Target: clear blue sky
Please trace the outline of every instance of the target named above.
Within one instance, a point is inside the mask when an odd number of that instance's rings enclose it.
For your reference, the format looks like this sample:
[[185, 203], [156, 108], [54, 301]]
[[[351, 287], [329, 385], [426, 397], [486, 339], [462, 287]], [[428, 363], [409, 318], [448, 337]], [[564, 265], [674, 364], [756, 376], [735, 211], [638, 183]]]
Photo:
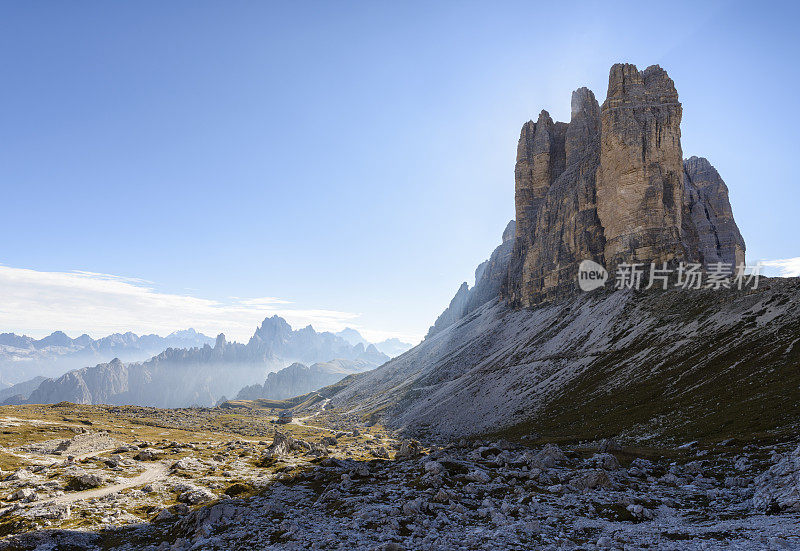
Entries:
[[[513, 217], [513, 165], [520, 126], [545, 107], [558, 120], [568, 120], [570, 91], [586, 84], [603, 101], [610, 64], [621, 61], [664, 66], [675, 81], [684, 107], [683, 154], [707, 156], [729, 185], [734, 212], [748, 246], [748, 260], [800, 257], [797, 232], [798, 185], [798, 10], [789, 4], [741, 2], [681, 3], [411, 3], [387, 2], [340, 3], [192, 2], [4, 2], [0, 4], [0, 265], [44, 272], [89, 271], [148, 280], [155, 291], [221, 301], [236, 297], [278, 297], [298, 308], [357, 313], [356, 325], [371, 331], [422, 335], [458, 287], [498, 243], [506, 222]], [[58, 322], [43, 319], [38, 330], [28, 322], [0, 328], [35, 333]], [[175, 318], [175, 330], [187, 324]]]

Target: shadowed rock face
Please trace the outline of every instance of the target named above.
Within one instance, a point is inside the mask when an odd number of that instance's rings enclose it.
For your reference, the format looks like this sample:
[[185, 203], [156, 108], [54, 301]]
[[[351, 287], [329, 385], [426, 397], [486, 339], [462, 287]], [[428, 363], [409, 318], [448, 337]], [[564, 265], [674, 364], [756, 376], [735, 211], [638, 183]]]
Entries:
[[699, 260], [707, 265], [720, 262], [735, 266], [745, 261], [745, 244], [734, 219], [728, 196], [728, 189], [721, 177], [707, 159], [694, 156], [684, 161], [684, 182], [683, 215], [697, 231], [698, 243], [692, 248], [700, 254]]
[[551, 183], [563, 172], [566, 161], [565, 141], [566, 125], [562, 123], [554, 123], [548, 112], [543, 110], [535, 124], [531, 120], [523, 126], [518, 146], [515, 170], [515, 192], [518, 199], [516, 203], [516, 236], [530, 241], [535, 227], [538, 212], [545, 199]]
[[[571, 289], [578, 263], [585, 258], [594, 258], [601, 262], [604, 238], [597, 214], [595, 175], [599, 161], [600, 110], [593, 93], [584, 87], [573, 93], [571, 121], [569, 125], [558, 123], [553, 125], [548, 116], [540, 116], [533, 132], [537, 136], [543, 133], [550, 134], [549, 128], [559, 129], [549, 154], [540, 153], [542, 141], [521, 139], [517, 165], [515, 173], [533, 181], [529, 186], [526, 180], [517, 190], [534, 189], [532, 207], [525, 206], [527, 193], [516, 194], [517, 215], [524, 213], [529, 223], [518, 223], [515, 250], [510, 264], [507, 294], [512, 303], [531, 305], [562, 294]], [[531, 159], [540, 159], [543, 155], [557, 159], [550, 170], [527, 170]]]
[[516, 238], [506, 281], [501, 293], [513, 305], [530, 306], [575, 293], [578, 263], [590, 258], [613, 272], [620, 262], [651, 264], [691, 262], [738, 264], [744, 262], [745, 245], [734, 222], [725, 184], [707, 160], [692, 157], [684, 165], [680, 139], [681, 105], [673, 82], [662, 68], [653, 65], [641, 72], [632, 64], [616, 64], [610, 70], [608, 95], [601, 108], [590, 90], [582, 88], [573, 93], [570, 124], [553, 122], [546, 110], [523, 126], [518, 146], [515, 178]]

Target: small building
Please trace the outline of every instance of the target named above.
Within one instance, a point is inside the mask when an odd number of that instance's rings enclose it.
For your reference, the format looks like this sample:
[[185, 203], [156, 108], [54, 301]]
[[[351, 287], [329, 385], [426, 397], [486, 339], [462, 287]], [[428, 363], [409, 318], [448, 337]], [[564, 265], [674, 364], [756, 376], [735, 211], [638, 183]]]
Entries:
[[287, 409], [288, 410], [283, 410], [278, 413], [278, 417], [277, 422], [283, 424], [287, 424], [291, 422], [293, 418], [292, 411]]

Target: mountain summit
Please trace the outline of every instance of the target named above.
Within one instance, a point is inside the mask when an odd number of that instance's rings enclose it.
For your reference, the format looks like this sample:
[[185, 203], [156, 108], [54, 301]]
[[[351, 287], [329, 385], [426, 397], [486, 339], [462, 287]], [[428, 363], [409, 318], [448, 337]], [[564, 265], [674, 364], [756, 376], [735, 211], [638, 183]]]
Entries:
[[578, 264], [587, 258], [605, 266], [612, 273], [620, 263], [673, 264], [682, 261], [706, 264], [722, 261], [733, 266], [744, 263], [745, 244], [734, 221], [725, 184], [708, 161], [696, 157], [683, 161], [680, 128], [682, 109], [674, 83], [665, 70], [656, 65], [640, 71], [632, 64], [616, 64], [611, 68], [607, 96], [601, 107], [590, 90], [581, 88], [572, 93], [570, 123], [554, 122], [546, 111], [541, 112], [536, 122], [530, 121], [523, 126], [518, 146], [515, 173], [515, 205], [517, 220], [513, 255], [504, 294], [513, 305], [529, 306], [574, 292]]
[[476, 271], [474, 288], [463, 283], [451, 302], [428, 332], [429, 338], [500, 295], [512, 306], [532, 306], [578, 293], [577, 270], [582, 260], [591, 260], [613, 272], [622, 262], [674, 267], [681, 261], [708, 266], [721, 262], [731, 271], [745, 260], [745, 244], [734, 219], [725, 182], [706, 158], [682, 159], [680, 123], [683, 111], [673, 82], [664, 70], [654, 65], [640, 72], [631, 64], [616, 64], [610, 70], [608, 96], [601, 107], [591, 90], [581, 87], [572, 94], [570, 123], [554, 122], [547, 111], [523, 125], [518, 144], [515, 171], [515, 219], [504, 230], [502, 243]]

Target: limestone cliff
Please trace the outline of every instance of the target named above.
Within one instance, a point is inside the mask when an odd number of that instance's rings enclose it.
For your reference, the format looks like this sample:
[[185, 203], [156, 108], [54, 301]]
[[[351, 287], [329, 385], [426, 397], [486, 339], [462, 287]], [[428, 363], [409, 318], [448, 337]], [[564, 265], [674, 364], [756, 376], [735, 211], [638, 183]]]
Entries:
[[745, 244], [734, 219], [728, 196], [728, 189], [721, 177], [707, 159], [694, 156], [684, 161], [684, 182], [683, 215], [697, 231], [698, 243], [696, 247], [702, 262], [707, 265], [719, 262], [735, 265], [745, 262]]
[[[584, 87], [573, 93], [571, 121], [569, 125], [562, 123], [553, 124], [547, 112], [542, 112], [537, 123], [527, 123], [519, 146], [515, 174], [518, 180], [516, 200], [517, 215], [525, 217], [526, 223], [517, 225], [515, 248], [509, 271], [510, 277], [509, 297], [513, 303], [531, 305], [559, 295], [572, 287], [577, 265], [584, 258], [594, 258], [601, 262], [604, 239], [597, 213], [595, 175], [599, 162], [600, 110], [593, 93]], [[551, 134], [551, 127], [556, 135], [549, 153], [541, 153], [541, 139], [527, 140], [527, 135]], [[543, 169], [542, 155], [556, 160], [548, 171]], [[527, 188], [537, 190], [533, 195], [526, 193]], [[535, 170], [527, 170], [531, 164], [540, 167]], [[532, 195], [531, 204], [526, 204]]]
[[577, 265], [584, 259], [592, 259], [613, 272], [620, 262], [653, 263], [701, 262], [707, 265], [718, 262], [737, 264], [744, 261], [745, 244], [734, 221], [725, 184], [707, 160], [694, 157], [683, 163], [680, 126], [682, 111], [675, 85], [664, 70], [654, 65], [641, 72], [632, 64], [617, 64], [611, 67], [607, 97], [601, 108], [590, 90], [582, 88], [573, 93], [570, 123], [554, 122], [546, 111], [541, 112], [537, 121], [524, 124], [518, 145], [515, 177], [516, 238], [502, 295], [513, 305], [530, 306], [576, 292]]
[[632, 64], [617, 64], [612, 67], [609, 79], [608, 97], [602, 106], [601, 155], [597, 178], [598, 215], [604, 230], [605, 241], [604, 256], [608, 268], [613, 269], [620, 262], [661, 262], [690, 257], [694, 251], [687, 252], [681, 240], [683, 187], [683, 168], [680, 129], [682, 110], [674, 84], [665, 71], [656, 65], [641, 72]]

